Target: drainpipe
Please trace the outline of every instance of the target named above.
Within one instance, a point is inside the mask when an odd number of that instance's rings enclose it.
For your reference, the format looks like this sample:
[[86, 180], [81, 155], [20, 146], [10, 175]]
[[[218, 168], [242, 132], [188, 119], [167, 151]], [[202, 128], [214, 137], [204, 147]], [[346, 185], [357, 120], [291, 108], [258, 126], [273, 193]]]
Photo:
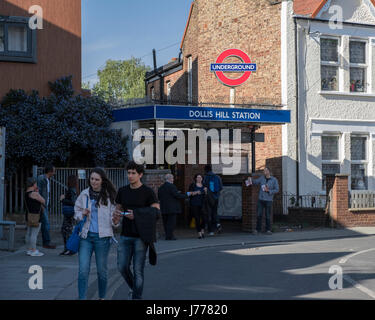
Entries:
[[294, 17], [295, 37], [295, 60], [296, 72], [295, 76], [296, 82], [296, 191], [297, 203], [299, 200], [299, 160], [299, 111], [299, 76], [298, 71], [299, 73], [298, 54], [298, 36], [297, 21], [297, 17]]

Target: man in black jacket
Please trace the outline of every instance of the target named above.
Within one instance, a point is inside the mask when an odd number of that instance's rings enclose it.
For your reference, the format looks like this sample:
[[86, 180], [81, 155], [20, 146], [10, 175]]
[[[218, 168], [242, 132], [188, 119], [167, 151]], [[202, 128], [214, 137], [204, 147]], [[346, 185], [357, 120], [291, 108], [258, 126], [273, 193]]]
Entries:
[[174, 184], [174, 178], [172, 174], [167, 174], [165, 177], [166, 182], [159, 188], [158, 193], [158, 197], [160, 202], [160, 206], [163, 220], [164, 228], [166, 236], [166, 240], [176, 240], [173, 234], [174, 229], [176, 224], [176, 220], [177, 214], [181, 214], [181, 208], [180, 199], [184, 199], [188, 196], [179, 192]]

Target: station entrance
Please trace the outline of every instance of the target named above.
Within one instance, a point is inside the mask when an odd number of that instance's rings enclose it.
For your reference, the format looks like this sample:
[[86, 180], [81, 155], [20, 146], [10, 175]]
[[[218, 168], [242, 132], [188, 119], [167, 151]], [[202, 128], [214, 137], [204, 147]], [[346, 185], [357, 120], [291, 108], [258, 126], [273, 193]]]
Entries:
[[[193, 106], [151, 105], [124, 108], [113, 111], [115, 121], [111, 127], [123, 130], [123, 134], [129, 136], [128, 150], [131, 159], [143, 159], [146, 163], [146, 169], [159, 170], [169, 170], [175, 177], [175, 184], [180, 191], [186, 192], [192, 182], [195, 174], [204, 174], [204, 167], [207, 163], [212, 165], [213, 172], [221, 177], [223, 184], [223, 189], [220, 195], [218, 213], [221, 220], [240, 221], [243, 230], [251, 229], [254, 222], [254, 207], [255, 195], [251, 196], [249, 189], [253, 189], [257, 193], [254, 188], [245, 187], [244, 182], [250, 175], [256, 173], [256, 143], [265, 144], [265, 134], [257, 132], [261, 127], [280, 125], [290, 122], [290, 111], [277, 109], [216, 108]], [[185, 209], [183, 214], [178, 218], [178, 225], [188, 225], [190, 220], [189, 207], [186, 203], [182, 203]], [[146, 162], [146, 151], [154, 153]], [[144, 143], [145, 148], [139, 148]]]

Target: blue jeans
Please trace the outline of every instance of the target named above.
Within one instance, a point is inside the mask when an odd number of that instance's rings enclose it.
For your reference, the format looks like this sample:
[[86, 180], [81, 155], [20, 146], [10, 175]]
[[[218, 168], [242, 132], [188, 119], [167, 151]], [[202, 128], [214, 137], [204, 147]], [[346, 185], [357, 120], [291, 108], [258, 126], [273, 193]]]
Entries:
[[44, 211], [42, 215], [41, 213], [41, 229], [42, 239], [43, 245], [49, 245], [51, 241], [49, 232], [50, 228], [48, 216], [48, 206], [47, 206]]
[[[121, 274], [132, 292], [132, 299], [142, 299], [143, 286], [144, 280], [144, 271], [146, 256], [146, 252], [147, 248], [143, 241], [139, 238], [121, 236], [120, 239], [118, 249], [118, 269]], [[130, 266], [133, 259], [133, 274], [130, 267]]]
[[92, 253], [95, 252], [98, 279], [99, 297], [100, 299], [104, 299], [106, 294], [108, 273], [107, 266], [108, 257], [110, 246], [110, 237], [99, 238], [99, 234], [90, 232], [89, 231], [86, 239], [80, 239], [79, 256], [79, 272], [78, 283], [79, 299], [84, 300], [87, 298], [88, 282], [89, 277]]
[[259, 232], [261, 232], [262, 227], [262, 223], [263, 209], [265, 209], [266, 223], [266, 231], [271, 231], [271, 224], [270, 219], [271, 213], [272, 201], [270, 201], [258, 200], [257, 207], [257, 223], [256, 230]]

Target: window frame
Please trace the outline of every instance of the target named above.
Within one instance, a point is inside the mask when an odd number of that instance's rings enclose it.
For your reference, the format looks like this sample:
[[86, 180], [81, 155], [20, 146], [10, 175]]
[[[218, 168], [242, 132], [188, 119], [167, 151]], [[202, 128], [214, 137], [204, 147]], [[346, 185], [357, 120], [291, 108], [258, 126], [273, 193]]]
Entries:
[[[325, 93], [328, 92], [341, 92], [343, 87], [342, 86], [342, 67], [341, 69], [342, 61], [342, 40], [340, 36], [339, 36], [322, 35], [319, 39], [320, 51], [320, 79], [321, 77], [320, 86], [320, 90]], [[322, 84], [322, 66], [334, 67], [338, 70], [337, 74], [338, 74], [336, 81], [338, 82], [337, 85], [337, 90], [323, 89]], [[324, 39], [331, 40], [337, 40], [337, 50], [338, 60], [337, 62], [329, 61], [324, 61], [322, 60], [321, 49], [322, 43], [321, 45], [321, 40], [326, 40]]]
[[[366, 94], [371, 92], [371, 89], [369, 81], [370, 77], [369, 72], [370, 68], [369, 67], [369, 39], [351, 37], [349, 40], [349, 80], [350, 82], [350, 77], [351, 69], [354, 68], [358, 68], [363, 69], [366, 71], [364, 73], [365, 77], [363, 85], [364, 89], [364, 91], [351, 91], [350, 89], [351, 83], [349, 83], [349, 92], [355, 94], [362, 93]], [[350, 60], [350, 43], [353, 42], [358, 42], [365, 43], [365, 63], [351, 63]]]
[[[338, 165], [340, 169], [339, 170], [339, 174], [341, 171], [342, 155], [341, 144], [342, 136], [340, 133], [330, 132], [326, 132], [321, 135], [321, 179], [322, 181], [321, 186], [323, 191], [325, 191], [324, 186], [324, 182], [323, 165], [326, 164], [331, 164]], [[338, 142], [337, 146], [338, 150], [338, 159], [330, 160], [323, 160], [323, 137], [331, 137], [333, 136], [338, 138]]]
[[193, 67], [192, 56], [190, 55], [188, 56], [187, 57], [187, 77], [188, 75], [187, 84], [187, 92], [188, 104], [190, 105], [192, 104], [193, 96], [193, 69], [192, 71]]
[[[350, 155], [350, 161], [351, 161], [350, 165], [364, 165], [365, 169], [366, 189], [363, 190], [369, 190], [369, 174], [368, 176], [369, 170], [369, 142], [370, 140], [368, 135], [366, 134], [359, 134], [353, 133], [350, 135], [350, 139], [353, 137], [361, 137], [366, 139], [365, 142], [365, 160], [352, 160]], [[350, 180], [350, 190], [358, 190], [356, 189], [352, 189], [352, 169], [350, 166], [350, 173], [351, 171]], [[352, 145], [351, 141], [350, 140], [350, 145]]]
[[[30, 29], [28, 22], [29, 22], [29, 18], [25, 17], [14, 17], [16, 16], [8, 17], [0, 16], [0, 23], [3, 27], [4, 33], [4, 51], [0, 51], [0, 61], [11, 62], [16, 62], [37, 63], [37, 36], [36, 29], [34, 30]], [[9, 44], [8, 40], [9, 36], [8, 30], [10, 26], [18, 26], [26, 28], [27, 36], [27, 51], [25, 52], [8, 50]]]

